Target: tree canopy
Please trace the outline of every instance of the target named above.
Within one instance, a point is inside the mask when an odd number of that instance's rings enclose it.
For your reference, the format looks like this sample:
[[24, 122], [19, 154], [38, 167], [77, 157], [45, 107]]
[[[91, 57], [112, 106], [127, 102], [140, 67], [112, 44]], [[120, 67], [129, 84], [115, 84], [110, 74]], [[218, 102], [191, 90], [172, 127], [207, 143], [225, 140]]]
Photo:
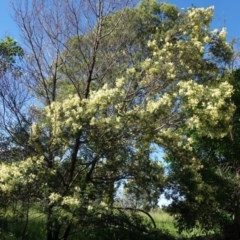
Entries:
[[[211, 30], [210, 25], [213, 15], [213, 8], [191, 8], [182, 10], [173, 5], [152, 0], [143, 0], [138, 6], [131, 8], [123, 1], [109, 1], [105, 0], [93, 1], [40, 0], [32, 1], [25, 0], [17, 2], [14, 7], [17, 21], [23, 32], [25, 43], [25, 57], [21, 67], [22, 74], [19, 78], [23, 87], [22, 93], [31, 91], [34, 100], [26, 105], [23, 112], [14, 110], [14, 115], [18, 121], [18, 128], [11, 132], [11, 137], [24, 136], [18, 144], [25, 153], [15, 160], [1, 163], [0, 168], [1, 173], [0, 180], [1, 203], [6, 197], [8, 204], [17, 204], [22, 212], [27, 213], [33, 204], [38, 205], [38, 211], [46, 217], [46, 236], [48, 240], [68, 239], [75, 229], [81, 229], [87, 226], [127, 229], [146, 233], [148, 226], [143, 228], [134, 214], [137, 208], [121, 206], [116, 196], [122, 188], [140, 202], [140, 210], [144, 211], [157, 206], [159, 198], [169, 182], [176, 192], [176, 202], [181, 196], [187, 200], [193, 196], [198, 203], [207, 191], [212, 197], [207, 184], [202, 184], [201, 172], [206, 170], [202, 157], [204, 153], [199, 147], [206, 139], [211, 142], [221, 141], [231, 133], [232, 116], [235, 110], [235, 104], [231, 100], [233, 92], [230, 75], [227, 67], [232, 58], [232, 47], [226, 43], [226, 30]], [[177, 170], [170, 183], [165, 173], [160, 154], [157, 160], [151, 157], [155, 150], [154, 145], [170, 154], [166, 157], [171, 163], [172, 171]], [[23, 53], [12, 41], [11, 46], [7, 46], [4, 61], [14, 62], [14, 57]], [[125, 215], [124, 210], [131, 210], [133, 215]]]

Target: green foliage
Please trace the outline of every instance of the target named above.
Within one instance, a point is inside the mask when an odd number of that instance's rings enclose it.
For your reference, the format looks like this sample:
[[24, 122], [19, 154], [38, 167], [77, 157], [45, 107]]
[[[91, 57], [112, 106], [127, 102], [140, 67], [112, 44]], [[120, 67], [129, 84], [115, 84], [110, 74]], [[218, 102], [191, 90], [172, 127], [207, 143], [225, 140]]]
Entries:
[[1, 72], [5, 72], [7, 69], [11, 68], [15, 65], [17, 57], [23, 57], [23, 50], [17, 43], [17, 42], [10, 37], [6, 37], [6, 39], [2, 40], [0, 40], [0, 68]]
[[239, 190], [239, 178], [238, 174], [239, 168], [239, 163], [238, 159], [239, 153], [239, 125], [239, 70], [235, 70], [231, 76], [231, 82], [234, 88], [234, 92], [231, 99], [236, 108], [231, 120], [231, 126], [229, 134], [223, 138], [217, 140], [213, 140], [208, 138], [200, 138], [193, 146], [195, 154], [199, 159], [199, 166], [190, 165], [187, 152], [183, 153], [176, 152], [168, 153], [168, 157], [171, 169], [169, 177], [172, 183], [169, 194], [174, 200], [168, 210], [177, 215], [178, 222], [180, 229], [190, 229], [195, 226], [199, 226], [204, 229], [211, 230], [222, 233], [226, 239], [239, 239], [239, 198], [238, 194]]
[[[225, 39], [225, 31], [210, 31], [209, 27], [213, 14], [213, 9], [192, 8], [185, 11], [178, 10], [175, 6], [155, 1], [143, 1], [137, 8], [131, 9], [126, 8], [112, 14], [104, 14], [106, 7], [99, 4], [98, 14], [90, 5], [87, 9], [96, 16], [87, 20], [96, 19], [95, 26], [88, 31], [81, 31], [77, 27], [76, 34], [72, 33], [66, 22], [73, 27], [80, 26], [66, 21], [77, 17], [76, 9], [66, 1], [53, 1], [54, 11], [42, 2], [26, 12], [20, 9], [18, 16], [29, 16], [21, 18], [31, 50], [26, 61], [28, 71], [27, 87], [33, 91], [38, 105], [32, 113], [34, 121], [30, 129], [22, 124], [25, 131], [17, 128], [12, 136], [22, 144], [25, 154], [23, 158], [5, 162], [0, 165], [0, 185], [1, 203], [5, 197], [10, 205], [19, 204], [22, 213], [28, 217], [31, 205], [37, 205], [39, 213], [45, 217], [44, 231], [48, 240], [70, 239], [78, 230], [81, 237], [106, 239], [106, 231], [112, 239], [148, 239], [164, 237], [171, 239], [167, 233], [159, 232], [137, 212], [138, 208], [148, 210], [157, 206], [159, 196], [164, 190], [166, 180], [163, 167], [159, 159], [152, 161], [151, 156], [154, 152], [154, 145], [168, 152], [171, 170], [169, 180], [176, 195], [173, 204], [178, 204], [180, 213], [188, 213], [185, 199], [189, 198], [193, 208], [182, 228], [195, 226], [198, 217], [203, 220], [206, 212], [200, 211], [204, 201], [210, 201], [209, 208], [214, 209], [216, 201], [211, 201], [215, 188], [203, 182], [204, 171], [209, 161], [201, 163], [201, 144], [206, 143], [203, 139], [213, 141], [227, 137], [234, 106], [230, 101], [233, 89], [225, 72], [231, 50]], [[120, 206], [117, 196], [122, 189], [138, 202], [138, 206]], [[15, 44], [10, 41], [17, 56], [22, 54]], [[215, 226], [207, 218], [207, 230]], [[215, 168], [211, 180], [220, 175]], [[228, 215], [220, 214], [223, 220], [228, 219]], [[30, 227], [26, 218], [26, 234]], [[57, 16], [66, 16], [62, 22]]]

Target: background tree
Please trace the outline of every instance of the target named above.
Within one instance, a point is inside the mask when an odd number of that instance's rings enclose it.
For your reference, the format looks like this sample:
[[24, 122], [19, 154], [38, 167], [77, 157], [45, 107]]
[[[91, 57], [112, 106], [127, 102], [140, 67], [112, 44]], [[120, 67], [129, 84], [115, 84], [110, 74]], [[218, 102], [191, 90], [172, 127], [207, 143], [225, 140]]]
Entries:
[[[23, 160], [29, 155], [30, 149], [28, 142], [30, 132], [31, 118], [28, 114], [27, 106], [29, 105], [30, 95], [26, 90], [21, 80], [22, 75], [21, 66], [21, 61], [23, 57], [23, 49], [11, 37], [7, 37], [0, 41], [0, 140], [0, 149], [1, 153], [0, 158], [1, 164], [10, 164], [14, 162], [19, 162]], [[2, 232], [7, 226], [9, 222], [6, 218], [6, 212], [10, 210], [13, 212], [13, 220], [19, 221], [19, 211], [18, 206], [22, 206], [19, 208], [24, 208], [25, 213], [28, 213], [28, 200], [29, 196], [24, 189], [21, 193], [18, 188], [18, 199], [10, 195], [7, 197], [1, 194], [0, 199], [0, 231]], [[4, 171], [1, 171], [1, 176], [4, 176]], [[4, 184], [4, 180], [1, 178], [1, 184]], [[25, 219], [25, 214], [21, 217]]]
[[23, 50], [11, 37], [7, 37], [3, 40], [0, 40], [0, 111], [0, 122], [1, 144], [1, 161], [13, 161], [13, 159], [17, 160], [22, 155], [24, 151], [21, 150], [21, 147], [26, 146], [26, 141], [29, 136], [29, 128], [31, 124], [30, 117], [25, 116], [27, 115], [26, 106], [30, 98], [30, 94], [27, 93], [21, 81], [21, 61], [23, 57]]

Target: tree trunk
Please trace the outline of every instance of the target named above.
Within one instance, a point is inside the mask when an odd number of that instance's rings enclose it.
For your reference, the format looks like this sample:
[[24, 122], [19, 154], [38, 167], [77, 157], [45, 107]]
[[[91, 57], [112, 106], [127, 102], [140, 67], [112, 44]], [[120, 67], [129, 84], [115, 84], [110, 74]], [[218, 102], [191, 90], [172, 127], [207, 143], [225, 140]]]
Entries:
[[232, 240], [239, 240], [240, 238], [240, 218], [239, 203], [238, 199], [236, 199], [236, 201], [234, 211], [233, 227], [233, 233]]
[[69, 236], [71, 229], [71, 225], [70, 223], [67, 227], [63, 236], [63, 240], [67, 240]]
[[52, 217], [52, 210], [53, 206], [49, 206], [48, 210], [47, 211], [47, 217], [46, 230], [47, 240], [59, 240], [60, 226]]

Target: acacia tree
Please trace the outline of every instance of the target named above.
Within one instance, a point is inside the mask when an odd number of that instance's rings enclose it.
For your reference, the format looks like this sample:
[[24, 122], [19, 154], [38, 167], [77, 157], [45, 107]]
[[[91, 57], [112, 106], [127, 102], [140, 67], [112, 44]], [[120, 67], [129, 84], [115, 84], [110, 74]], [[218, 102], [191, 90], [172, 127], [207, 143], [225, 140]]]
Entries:
[[[115, 202], [115, 195], [123, 181], [131, 193], [154, 205], [163, 188], [164, 179], [162, 165], [157, 161], [151, 161], [151, 156], [153, 144], [166, 149], [173, 149], [177, 146], [183, 151], [188, 150], [189, 161], [195, 166], [199, 167], [199, 161], [191, 151], [194, 139], [198, 137], [221, 138], [227, 134], [227, 127], [234, 108], [229, 101], [232, 92], [232, 88], [225, 73], [225, 63], [231, 58], [231, 50], [225, 39], [225, 31], [209, 31], [213, 8], [178, 10], [175, 6], [154, 1], [143, 1], [138, 7], [131, 9], [127, 8], [112, 14], [123, 6], [123, 1], [77, 1], [57, 0], [45, 1], [41, 0], [31, 1], [26, 0], [15, 3], [15, 10], [18, 23], [23, 31], [26, 47], [25, 84], [35, 95], [37, 103], [33, 109], [34, 115], [29, 141], [32, 151], [25, 160], [1, 165], [2, 174], [0, 184], [1, 193], [19, 198], [19, 189], [28, 193], [30, 202], [40, 204], [40, 210], [46, 217], [46, 234], [48, 240], [68, 239], [73, 230], [96, 225], [107, 227], [132, 228], [135, 224], [117, 217], [117, 209], [123, 215], [122, 210]], [[193, 130], [195, 135], [189, 134]]]

